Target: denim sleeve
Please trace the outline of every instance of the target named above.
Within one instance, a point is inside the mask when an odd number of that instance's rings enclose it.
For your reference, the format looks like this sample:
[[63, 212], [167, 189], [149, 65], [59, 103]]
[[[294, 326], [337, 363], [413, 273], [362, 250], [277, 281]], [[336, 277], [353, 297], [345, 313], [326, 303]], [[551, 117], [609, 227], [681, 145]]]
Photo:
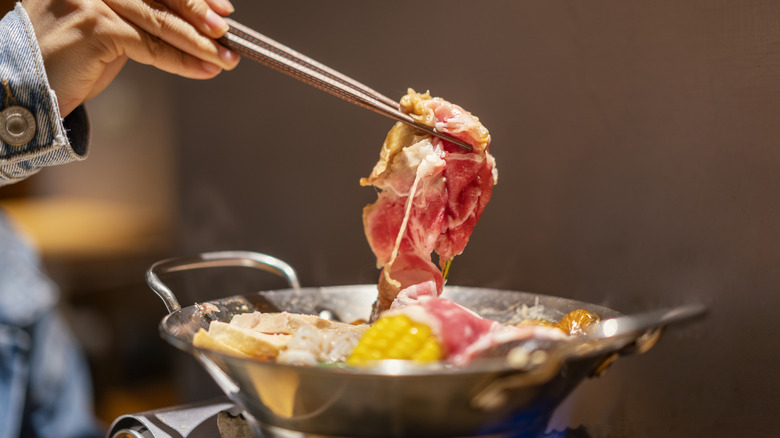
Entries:
[[0, 112], [13, 107], [27, 109], [34, 117], [35, 133], [32, 139], [22, 145], [13, 145], [0, 138], [0, 185], [6, 185], [23, 179], [39, 171], [43, 167], [85, 160], [88, 148], [89, 128], [84, 107], [79, 107], [64, 119], [60, 115], [56, 95], [49, 85], [41, 54], [31, 22], [20, 2], [0, 22], [0, 90]]

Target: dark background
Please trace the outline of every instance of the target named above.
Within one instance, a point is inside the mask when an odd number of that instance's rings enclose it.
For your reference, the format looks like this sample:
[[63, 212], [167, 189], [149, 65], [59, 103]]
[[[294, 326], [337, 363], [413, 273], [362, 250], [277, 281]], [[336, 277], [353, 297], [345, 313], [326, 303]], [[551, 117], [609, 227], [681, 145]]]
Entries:
[[[449, 283], [539, 292], [602, 304], [625, 313], [694, 302], [710, 306], [706, 319], [669, 330], [654, 349], [644, 355], [620, 359], [603, 377], [586, 382], [558, 412], [556, 426], [584, 425], [593, 436], [774, 436], [778, 427], [780, 331], [775, 323], [780, 296], [780, 3], [754, 0], [622, 2], [592, 1], [263, 2], [236, 0], [234, 18], [397, 99], [410, 87], [452, 100], [478, 115], [491, 132], [500, 181], [465, 253], [455, 259]], [[292, 263], [306, 286], [376, 282], [378, 273], [362, 231], [361, 208], [376, 196], [357, 182], [370, 172], [391, 122], [245, 59], [237, 69], [207, 82], [178, 79], [141, 66], [130, 66], [107, 92], [87, 108], [139, 109], [111, 132], [127, 132], [115, 141], [99, 128], [104, 111], [90, 111], [97, 130], [90, 161], [50, 172], [70, 181], [115, 154], [138, 157], [140, 171], [126, 177], [116, 190], [157, 195], [160, 205], [171, 206], [166, 234], [172, 241], [143, 259], [221, 249], [255, 249]], [[156, 373], [140, 365], [98, 387], [99, 392], [122, 379], [178, 375], [175, 403], [189, 401], [213, 390], [211, 381], [191, 370], [191, 361], [157, 339], [154, 326], [164, 312], [161, 303], [142, 284], [142, 269], [114, 267], [128, 278], [128, 294], [99, 295], [119, 308], [134, 309], [114, 334], [121, 341], [139, 324], [152, 327], [135, 337], [137, 358], [160, 357]], [[240, 281], [193, 281], [181, 291], [183, 304], [266, 287], [266, 278], [239, 277]], [[56, 176], [40, 176], [39, 191], [56, 193]], [[95, 292], [74, 301], [81, 310], [96, 302]]]
[[[771, 435], [777, 428], [780, 346], [776, 322], [780, 273], [780, 5], [767, 1], [619, 2], [500, 1], [484, 2], [238, 2], [234, 18], [397, 99], [410, 87], [455, 101], [479, 116], [491, 132], [499, 171], [499, 185], [465, 252], [455, 260], [449, 283], [532, 291], [599, 303], [627, 312], [691, 302], [705, 303], [711, 308], [706, 321], [669, 333], [648, 355], [620, 360], [605, 377], [589, 382], [571, 403], [572, 423], [584, 422], [592, 432], [637, 437]], [[376, 195], [356, 182], [370, 171], [390, 122], [244, 59], [237, 70], [207, 84], [177, 81], [177, 123], [181, 137], [181, 243], [186, 252], [230, 248], [252, 249], [280, 257], [298, 268], [305, 286], [375, 282], [377, 274], [361, 228], [361, 208]]]

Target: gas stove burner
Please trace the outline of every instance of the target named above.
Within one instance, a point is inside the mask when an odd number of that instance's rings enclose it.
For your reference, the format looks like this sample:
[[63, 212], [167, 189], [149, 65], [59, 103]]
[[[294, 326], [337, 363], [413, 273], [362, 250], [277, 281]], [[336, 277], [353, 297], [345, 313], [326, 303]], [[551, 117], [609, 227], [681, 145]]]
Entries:
[[[249, 417], [244, 414], [240, 408], [226, 398], [220, 398], [198, 403], [124, 415], [116, 419], [109, 430], [106, 438], [269, 438], [273, 437], [296, 438], [305, 438], [304, 434], [264, 427], [254, 424]], [[575, 429], [566, 429], [562, 431], [555, 431], [540, 435], [529, 436], [525, 434], [515, 436], [503, 434], [499, 436], [493, 435], [484, 438], [591, 438], [586, 429], [582, 427]], [[266, 430], [264, 434], [260, 429]]]
[[258, 438], [244, 419], [241, 409], [226, 398], [219, 398], [204, 402], [125, 415], [116, 419], [109, 430], [106, 438]]

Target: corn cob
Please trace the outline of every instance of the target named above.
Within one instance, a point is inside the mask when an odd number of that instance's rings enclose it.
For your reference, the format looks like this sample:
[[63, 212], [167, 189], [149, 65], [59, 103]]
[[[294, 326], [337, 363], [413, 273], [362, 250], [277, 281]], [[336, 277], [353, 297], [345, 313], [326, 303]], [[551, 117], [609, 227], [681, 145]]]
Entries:
[[403, 314], [380, 317], [369, 329], [368, 329], [347, 359], [348, 365], [364, 365], [373, 361], [389, 359], [411, 360], [421, 362], [431, 362], [440, 360], [442, 356], [442, 348], [437, 338], [428, 325], [415, 321]]

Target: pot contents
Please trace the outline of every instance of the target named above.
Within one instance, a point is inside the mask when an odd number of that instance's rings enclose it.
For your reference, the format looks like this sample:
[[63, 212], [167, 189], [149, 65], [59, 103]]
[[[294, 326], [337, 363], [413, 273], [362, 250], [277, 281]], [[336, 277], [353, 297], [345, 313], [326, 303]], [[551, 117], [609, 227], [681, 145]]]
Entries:
[[243, 357], [250, 357], [262, 360], [274, 360], [280, 363], [308, 365], [315, 365], [319, 363], [336, 363], [345, 361], [361, 337], [368, 328], [368, 324], [348, 324], [324, 319], [314, 315], [295, 314], [286, 312], [276, 313], [253, 312], [235, 315], [229, 323], [214, 320], [210, 323], [208, 331], [202, 328], [197, 331], [193, 338], [194, 346]]
[[557, 322], [552, 322], [539, 319], [526, 321], [521, 324], [530, 324], [549, 327], [556, 328], [568, 335], [581, 335], [585, 334], [587, 329], [600, 321], [600, 317], [593, 313], [583, 309], [577, 309], [565, 315]]
[[[400, 122], [395, 124], [384, 141], [379, 159], [369, 177], [361, 179], [361, 185], [377, 187], [378, 201], [365, 207], [363, 213], [364, 231], [381, 271], [378, 283], [378, 295], [370, 316], [371, 325], [364, 323], [348, 324], [326, 320], [313, 315], [256, 312], [236, 315], [229, 323], [212, 321], [208, 330], [200, 329], [193, 338], [193, 345], [230, 354], [289, 364], [311, 365], [335, 362], [359, 367], [384, 358], [430, 362], [440, 361], [457, 366], [466, 365], [481, 352], [501, 343], [534, 338], [558, 339], [582, 332], [587, 326], [598, 321], [598, 316], [583, 310], [566, 315], [561, 321], [527, 321], [517, 325], [506, 325], [483, 317], [453, 301], [440, 297], [452, 259], [463, 251], [475, 226], [488, 202], [497, 179], [495, 160], [489, 152], [490, 134], [477, 118], [457, 105], [410, 89], [401, 100], [401, 109], [416, 120], [468, 143], [473, 149], [469, 151]], [[431, 260], [434, 252], [438, 255], [438, 266]]]

